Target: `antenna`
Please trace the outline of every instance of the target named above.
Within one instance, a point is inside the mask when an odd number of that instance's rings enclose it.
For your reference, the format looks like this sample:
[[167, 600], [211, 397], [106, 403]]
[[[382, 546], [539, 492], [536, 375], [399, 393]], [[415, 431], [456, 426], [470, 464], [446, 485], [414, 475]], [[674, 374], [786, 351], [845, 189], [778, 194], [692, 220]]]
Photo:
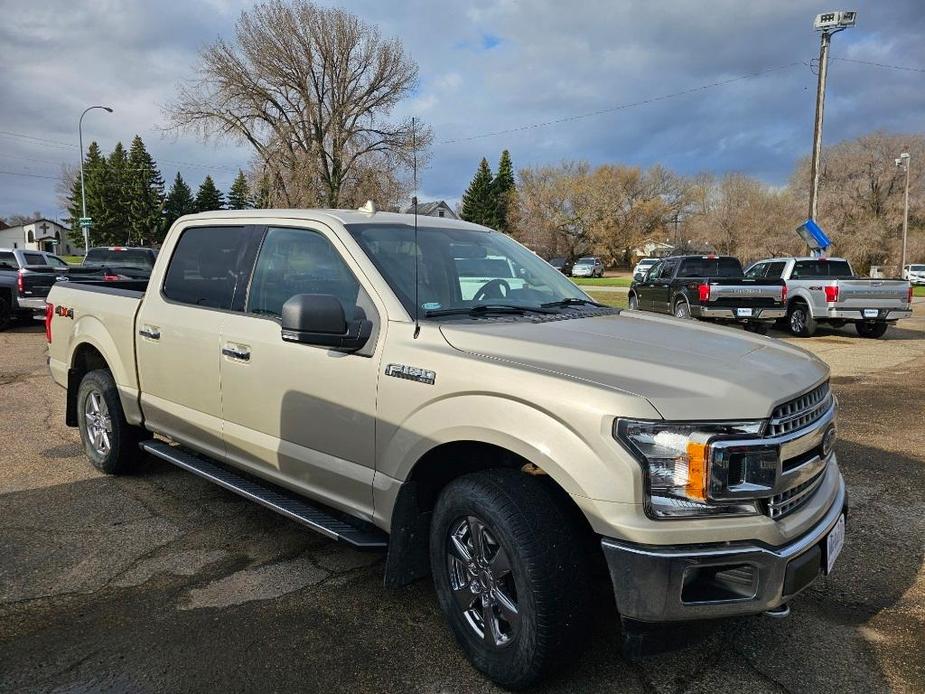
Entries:
[[419, 261], [418, 222], [417, 218], [418, 214], [417, 206], [418, 208], [417, 189], [418, 185], [417, 174], [416, 125], [416, 119], [412, 116], [411, 123], [412, 131], [413, 177], [413, 184], [414, 192], [412, 197], [414, 240], [414, 256], [415, 260], [414, 275], [414, 331], [413, 336], [415, 340], [420, 333], [419, 312]]

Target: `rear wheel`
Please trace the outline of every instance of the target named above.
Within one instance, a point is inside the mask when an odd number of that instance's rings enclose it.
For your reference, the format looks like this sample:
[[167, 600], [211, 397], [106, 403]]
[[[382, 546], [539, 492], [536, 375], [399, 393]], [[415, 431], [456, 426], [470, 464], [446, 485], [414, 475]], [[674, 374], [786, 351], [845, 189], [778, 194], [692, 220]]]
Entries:
[[792, 335], [800, 337], [810, 337], [815, 333], [817, 325], [806, 304], [798, 302], [792, 305], [788, 314], [788, 326]]
[[436, 593], [454, 636], [474, 666], [497, 683], [508, 688], [524, 688], [570, 661], [584, 644], [590, 612], [590, 569], [584, 539], [574, 519], [567, 513], [545, 482], [515, 470], [499, 469], [469, 474], [450, 483], [439, 495], [431, 527], [430, 554]]
[[857, 332], [861, 337], [868, 338], [879, 338], [883, 336], [890, 325], [884, 321], [879, 322], [856, 322], [855, 325]]
[[122, 474], [132, 471], [140, 457], [139, 442], [150, 437], [150, 433], [140, 427], [129, 425], [125, 418], [115, 381], [108, 370], [101, 369], [88, 372], [81, 381], [77, 397], [78, 426], [86, 453], [94, 467], [107, 474]]
[[768, 335], [770, 327], [768, 323], [745, 323], [745, 330], [751, 332], [761, 335]]
[[691, 317], [690, 307], [686, 300], [680, 299], [675, 302], [673, 313], [675, 317], [683, 319], [690, 319]]

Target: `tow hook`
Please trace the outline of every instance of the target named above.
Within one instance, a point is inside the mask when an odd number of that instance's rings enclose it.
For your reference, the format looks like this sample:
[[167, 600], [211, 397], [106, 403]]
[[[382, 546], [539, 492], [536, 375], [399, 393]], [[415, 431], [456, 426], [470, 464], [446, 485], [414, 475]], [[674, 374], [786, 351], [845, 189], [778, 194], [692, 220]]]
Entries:
[[789, 616], [790, 612], [790, 608], [789, 604], [785, 603], [772, 609], [768, 610], [763, 613], [766, 616], [777, 619], [783, 619]]

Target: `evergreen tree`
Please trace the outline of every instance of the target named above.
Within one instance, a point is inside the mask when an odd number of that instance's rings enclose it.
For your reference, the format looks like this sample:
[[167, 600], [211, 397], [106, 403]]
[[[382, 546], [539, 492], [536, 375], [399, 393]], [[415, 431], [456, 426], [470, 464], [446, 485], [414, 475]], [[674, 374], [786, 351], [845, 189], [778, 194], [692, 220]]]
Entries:
[[186, 183], [179, 172], [178, 172], [171, 188], [166, 197], [164, 207], [165, 225], [165, 229], [169, 229], [178, 218], [184, 215], [196, 212], [196, 201], [189, 186]]
[[102, 237], [99, 242], [100, 245], [116, 245], [125, 244], [130, 232], [130, 222], [129, 201], [130, 191], [128, 155], [121, 142], [117, 142], [108, 159], [108, 174], [106, 198], [108, 207], [106, 222], [97, 228]]
[[198, 190], [195, 201], [196, 211], [201, 212], [219, 210], [223, 209], [224, 205], [223, 197], [221, 192], [215, 185], [211, 176], [207, 175]]
[[493, 192], [496, 207], [493, 228], [506, 233], [510, 232], [509, 213], [515, 192], [515, 183], [513, 167], [509, 151], [505, 149], [502, 153], [499, 162], [497, 174], [492, 182]]
[[253, 202], [247, 181], [242, 171], [240, 169], [238, 174], [229, 190], [228, 199], [228, 209], [237, 210], [249, 208], [253, 206]]
[[[84, 161], [84, 178], [86, 186], [86, 214], [94, 221], [90, 233], [91, 245], [105, 236], [108, 222], [108, 210], [110, 203], [108, 196], [110, 186], [108, 162], [101, 152], [96, 141], [90, 143]], [[83, 209], [81, 191], [81, 180], [78, 172], [74, 179], [69, 197], [68, 211], [70, 215], [71, 227], [70, 237], [73, 242], [83, 248], [83, 232], [79, 225], [79, 218], [83, 216]]]
[[463, 196], [461, 216], [463, 220], [483, 225], [490, 226], [496, 221], [496, 208], [492, 182], [492, 174], [487, 160], [483, 158], [475, 175]]
[[127, 243], [149, 244], [161, 241], [164, 234], [164, 181], [153, 159], [146, 149], [140, 136], [136, 135], [133, 139], [128, 157], [128, 168], [126, 174], [126, 192], [129, 221]]
[[269, 181], [268, 177], [262, 176], [259, 180], [253, 198], [253, 207], [259, 209], [265, 209], [269, 208], [271, 204], [270, 199], [271, 195]]

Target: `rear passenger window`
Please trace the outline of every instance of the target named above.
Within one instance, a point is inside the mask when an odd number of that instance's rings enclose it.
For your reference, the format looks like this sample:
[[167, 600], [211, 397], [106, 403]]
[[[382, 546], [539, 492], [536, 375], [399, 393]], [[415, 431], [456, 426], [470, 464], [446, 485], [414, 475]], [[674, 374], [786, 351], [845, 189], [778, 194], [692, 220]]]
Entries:
[[47, 265], [47, 262], [42, 254], [34, 253], [23, 253], [24, 260], [26, 265]]
[[782, 276], [787, 263], [780, 261], [778, 262], [773, 262], [769, 263], [768, 269], [766, 277], [769, 279], [780, 279]]
[[167, 298], [177, 302], [205, 307], [229, 310], [240, 310], [235, 301], [236, 296], [243, 297], [250, 268], [247, 257], [254, 228], [241, 226], [237, 227], [198, 227], [184, 230], [174, 251], [163, 286], [163, 293]]
[[292, 297], [301, 294], [324, 294], [336, 296], [341, 302], [348, 319], [355, 314], [360, 286], [357, 280], [328, 239], [320, 233], [305, 229], [271, 228], [266, 235], [257, 260], [249, 293], [247, 311], [252, 313], [280, 317], [283, 304]]

